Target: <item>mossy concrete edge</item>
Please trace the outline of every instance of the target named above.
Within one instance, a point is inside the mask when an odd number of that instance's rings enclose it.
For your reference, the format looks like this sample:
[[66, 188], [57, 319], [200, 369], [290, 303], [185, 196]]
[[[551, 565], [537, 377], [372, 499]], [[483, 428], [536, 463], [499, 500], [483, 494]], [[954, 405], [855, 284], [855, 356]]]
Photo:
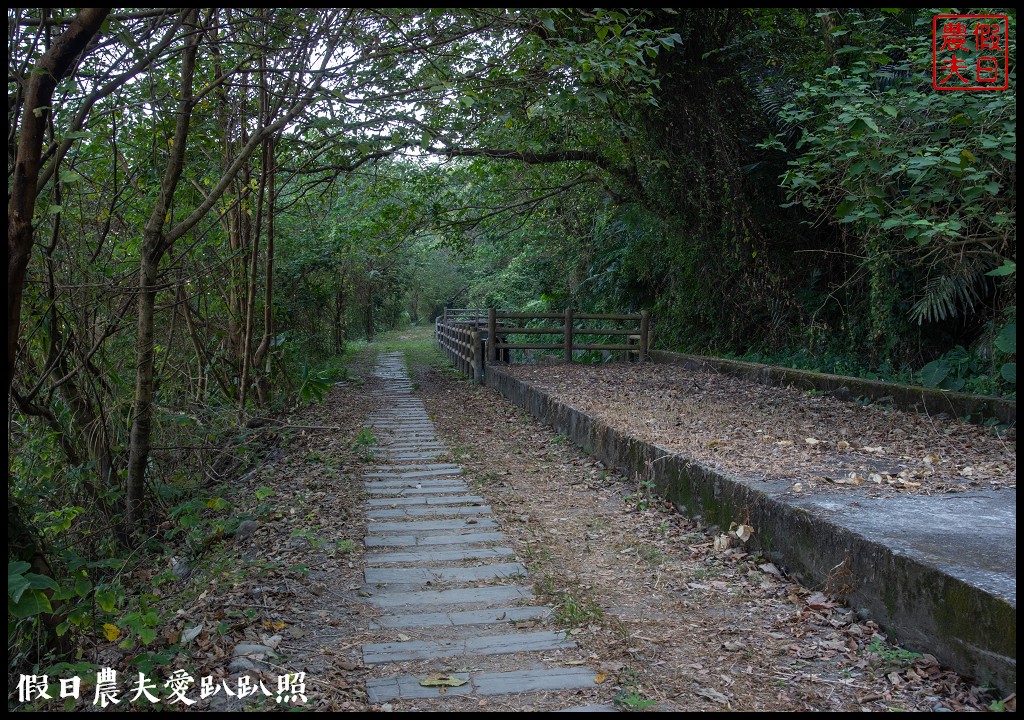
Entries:
[[893, 551], [891, 547], [831, 521], [827, 516], [778, 496], [778, 487], [762, 490], [739, 478], [733, 478], [681, 455], [625, 434], [505, 372], [499, 366], [489, 366], [486, 383], [604, 463], [653, 482], [656, 490], [687, 514], [727, 529], [732, 521], [749, 523], [757, 530], [750, 544], [807, 587], [826, 589], [855, 609], [864, 609], [888, 633], [912, 651], [929, 653], [960, 673], [1009, 693], [1016, 691], [1016, 597], [1008, 598], [943, 572], [942, 568]]
[[724, 373], [767, 385], [782, 386], [793, 386], [800, 389], [825, 392], [842, 400], [864, 397], [873, 402], [887, 402], [901, 410], [934, 414], [946, 413], [958, 418], [968, 418], [973, 422], [981, 422], [993, 418], [1007, 425], [1015, 425], [1016, 413], [1015, 400], [934, 389], [902, 384], [849, 377], [727, 359], [656, 350], [651, 350], [651, 360], [659, 363], [679, 365], [691, 370]]

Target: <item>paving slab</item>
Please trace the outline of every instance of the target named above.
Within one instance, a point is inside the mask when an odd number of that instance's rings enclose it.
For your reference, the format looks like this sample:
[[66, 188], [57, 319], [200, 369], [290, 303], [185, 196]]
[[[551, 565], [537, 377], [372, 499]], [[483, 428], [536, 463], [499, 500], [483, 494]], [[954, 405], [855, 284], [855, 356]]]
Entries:
[[445, 688], [445, 693], [441, 693], [440, 688], [434, 687], [425, 687], [419, 684], [425, 676], [412, 676], [372, 679], [366, 681], [365, 687], [368, 701], [372, 704], [377, 704], [395, 700], [406, 700], [469, 695], [473, 694], [473, 686], [470, 682], [470, 673], [447, 673], [450, 675], [467, 681], [466, 685]]
[[467, 547], [451, 550], [438, 550], [404, 551], [384, 553], [369, 553], [364, 556], [364, 561], [373, 565], [388, 563], [413, 562], [428, 563], [449, 562], [462, 560], [487, 559], [514, 556], [516, 551], [508, 547], [478, 548]]
[[368, 536], [364, 538], [364, 544], [368, 547], [440, 546], [463, 545], [483, 543], [506, 542], [505, 536], [499, 532], [490, 532], [488, 533], [462, 533], [402, 535]]
[[408, 453], [388, 453], [386, 459], [394, 462], [407, 460], [413, 462], [432, 459], [441, 457], [449, 452], [446, 450], [429, 451]]
[[478, 519], [471, 518], [467, 519], [396, 522], [367, 522], [367, 532], [380, 534], [397, 533], [407, 533], [411, 531], [440, 530], [452, 530], [461, 529], [471, 526], [482, 528], [492, 528], [497, 527], [496, 521], [490, 518], [482, 518]]
[[376, 618], [371, 625], [371, 629], [385, 628], [390, 629], [421, 627], [483, 625], [547, 619], [554, 610], [548, 606], [524, 606], [522, 607], [503, 607], [469, 611], [404, 614], [388, 615]]
[[460, 496], [451, 496], [438, 498], [416, 497], [390, 498], [373, 498], [366, 500], [369, 506], [374, 507], [423, 505], [438, 505], [457, 504], [462, 503], [481, 504], [485, 502], [484, 498], [480, 496], [470, 495], [464, 495]]
[[381, 478], [364, 478], [364, 487], [395, 487], [399, 488], [406, 487], [424, 488], [439, 487], [449, 485], [455, 485], [464, 487], [468, 493], [467, 481], [456, 475], [449, 476], [405, 479], [389, 477]]
[[420, 442], [410, 442], [404, 441], [400, 443], [391, 443], [375, 445], [368, 448], [371, 452], [387, 453], [390, 452], [401, 452], [419, 450], [446, 449], [444, 444], [434, 440], [424, 440]]
[[398, 432], [390, 428], [375, 428], [381, 431], [378, 435], [380, 440], [384, 442], [398, 440], [408, 440], [412, 441], [424, 438], [436, 440], [437, 435], [433, 428], [406, 430]]
[[575, 642], [566, 639], [566, 632], [561, 630], [555, 631], [544, 630], [503, 635], [476, 636], [467, 638], [424, 641], [417, 640], [391, 643], [370, 643], [363, 646], [364, 663], [368, 665], [415, 660], [441, 658], [469, 655], [478, 656], [540, 651], [575, 647]]
[[444, 469], [461, 470], [461, 466], [453, 463], [428, 463], [409, 465], [393, 465], [382, 463], [372, 467], [371, 471], [387, 472], [398, 471], [410, 471], [425, 470]]
[[371, 495], [378, 496], [392, 496], [407, 497], [414, 496], [441, 497], [465, 493], [468, 489], [464, 484], [454, 485], [434, 485], [426, 487], [418, 487], [414, 485], [390, 486], [366, 485], [366, 492]]
[[526, 576], [526, 568], [518, 563], [498, 563], [478, 566], [445, 568], [376, 568], [370, 567], [363, 570], [366, 583], [379, 583], [384, 584], [393, 583], [440, 582], [471, 582], [486, 579]]
[[414, 607], [434, 605], [450, 605], [462, 607], [487, 603], [491, 604], [506, 603], [516, 600], [533, 598], [532, 590], [526, 585], [506, 585], [475, 588], [462, 588], [440, 591], [380, 592], [368, 598], [368, 602], [378, 607]]
[[456, 677], [467, 680], [467, 684], [456, 688], [447, 688], [443, 695], [437, 687], [424, 687], [419, 684], [422, 677], [413, 675], [394, 678], [368, 680], [365, 685], [370, 703], [381, 703], [393, 700], [404, 700], [436, 698], [451, 694], [485, 696], [510, 693], [522, 693], [535, 691], [573, 690], [593, 687], [597, 671], [589, 668], [551, 668], [497, 672], [453, 673]]
[[387, 471], [367, 472], [362, 475], [363, 478], [377, 478], [406, 479], [423, 478], [443, 476], [455, 476], [462, 475], [462, 469], [438, 468], [431, 470], [411, 470], [403, 472], [393, 471], [395, 470]]
[[378, 429], [398, 431], [409, 430], [428, 430], [433, 431], [435, 428], [434, 424], [428, 421], [418, 422], [388, 421], [375, 421], [369, 426], [373, 429]]
[[486, 505], [468, 506], [457, 505], [453, 506], [436, 505], [428, 507], [412, 507], [388, 509], [383, 509], [368, 511], [367, 517], [373, 519], [428, 516], [461, 515], [486, 515], [491, 514], [491, 507]]

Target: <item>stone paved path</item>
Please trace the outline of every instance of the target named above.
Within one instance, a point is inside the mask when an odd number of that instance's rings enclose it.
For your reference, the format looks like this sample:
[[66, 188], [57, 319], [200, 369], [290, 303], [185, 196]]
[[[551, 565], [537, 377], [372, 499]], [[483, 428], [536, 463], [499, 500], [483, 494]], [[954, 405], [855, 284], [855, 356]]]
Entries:
[[[551, 607], [528, 604], [534, 598], [526, 568], [517, 561], [483, 497], [473, 494], [457, 464], [441, 462], [447, 451], [437, 437], [423, 404], [413, 393], [402, 353], [382, 353], [374, 372], [386, 385], [381, 409], [368, 420], [378, 444], [372, 450], [380, 463], [363, 474], [368, 497], [365, 582], [366, 601], [383, 611], [370, 628], [395, 637], [395, 641], [365, 644], [362, 648], [364, 664], [395, 666], [395, 675], [367, 681], [366, 689], [371, 703], [454, 697], [563, 691], [565, 711], [608, 710], [602, 706], [575, 707], [573, 690], [594, 687], [595, 670], [585, 667], [556, 667], [562, 653], [576, 646], [551, 620]], [[419, 684], [430, 673], [447, 673], [466, 681], [465, 685], [440, 689]]]

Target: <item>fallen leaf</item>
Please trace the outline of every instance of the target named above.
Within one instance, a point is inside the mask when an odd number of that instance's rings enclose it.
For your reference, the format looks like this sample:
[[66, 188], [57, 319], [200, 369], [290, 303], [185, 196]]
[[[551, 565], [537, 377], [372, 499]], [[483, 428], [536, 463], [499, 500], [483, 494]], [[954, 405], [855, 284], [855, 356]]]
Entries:
[[745, 524], [734, 525], [730, 527], [730, 534], [745, 543], [751, 536], [754, 532], [753, 527]]
[[806, 604], [813, 609], [828, 609], [836, 607], [836, 604], [832, 602], [821, 592], [815, 592], [807, 598]]
[[108, 623], [103, 625], [103, 629], [104, 635], [107, 640], [112, 642], [117, 640], [121, 634], [121, 630], [116, 626]]
[[761, 570], [767, 573], [781, 578], [782, 574], [780, 570], [772, 563], [765, 563], [758, 566]]
[[720, 704], [728, 704], [728, 698], [724, 695], [710, 688], [699, 688], [695, 693], [716, 702]]
[[180, 639], [182, 643], [186, 643], [190, 642], [197, 637], [202, 631], [205, 623], [201, 623], [192, 628], [188, 628], [183, 631]]
[[594, 683], [599, 684], [603, 683], [608, 679], [608, 675], [604, 673], [600, 673], [594, 677]]
[[433, 673], [419, 681], [420, 685], [426, 687], [437, 687], [441, 688], [452, 687], [458, 687], [466, 684], [467, 680], [450, 675], [437, 673]]

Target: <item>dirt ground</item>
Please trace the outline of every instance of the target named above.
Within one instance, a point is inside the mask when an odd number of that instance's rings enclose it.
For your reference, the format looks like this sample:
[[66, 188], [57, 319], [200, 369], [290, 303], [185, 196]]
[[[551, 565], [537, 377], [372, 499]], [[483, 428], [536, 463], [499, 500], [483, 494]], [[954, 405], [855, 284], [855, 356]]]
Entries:
[[[889, 643], [871, 619], [834, 603], [818, 588], [803, 588], [789, 581], [774, 565], [739, 548], [716, 552], [711, 535], [606, 468], [490, 390], [471, 384], [427, 352], [412, 356], [410, 372], [453, 462], [460, 462], [472, 487], [487, 498], [542, 601], [550, 604], [582, 652], [569, 662], [597, 668], [596, 689], [581, 696], [629, 711], [804, 711], [985, 710], [996, 700], [1015, 710], [1015, 697], [1001, 698], [940, 666], [932, 656], [911, 653]], [[274, 449], [263, 464], [234, 484], [234, 498], [247, 500], [252, 522], [184, 574], [176, 587], [164, 586], [162, 602], [180, 607], [168, 632], [150, 648], [181, 648], [162, 662], [231, 684], [242, 673], [253, 674], [273, 691], [282, 672], [305, 672], [306, 709], [349, 712], [391, 710], [367, 703], [362, 683], [381, 670], [362, 667], [360, 645], [374, 638], [367, 628], [373, 611], [359, 599], [365, 522], [360, 470], [372, 461], [359, 441], [365, 420], [380, 401], [380, 384], [370, 373], [376, 349], [372, 346], [351, 364], [349, 374], [323, 401], [279, 422]], [[772, 442], [762, 441], [751, 423], [714, 428], [726, 447], [740, 438], [775, 449], [779, 440], [839, 442], [819, 415], [821, 398], [812, 398], [804, 426], [785, 433], [771, 424]], [[969, 462], [980, 469], [975, 477], [1010, 482], [994, 465], [1016, 465], [980, 430], [933, 465], [939, 469]], [[188, 709], [284, 710], [288, 707], [261, 693], [243, 700], [218, 693]], [[94, 659], [120, 668], [143, 657], [101, 642]], [[896, 447], [892, 437], [857, 432], [845, 435], [861, 454], [870, 446]], [[486, 710], [524, 709], [521, 701], [493, 696], [486, 699]], [[256, 644], [269, 652], [238, 657], [241, 643]], [[897, 453], [916, 458], [921, 450], [909, 439]], [[479, 704], [454, 702], [451, 711], [481, 711]], [[610, 370], [601, 369], [600, 382], [614, 384]], [[571, 376], [555, 374], [564, 389], [573, 383]], [[800, 448], [813, 459], [817, 450]], [[786, 460], [799, 466], [803, 456]]]

